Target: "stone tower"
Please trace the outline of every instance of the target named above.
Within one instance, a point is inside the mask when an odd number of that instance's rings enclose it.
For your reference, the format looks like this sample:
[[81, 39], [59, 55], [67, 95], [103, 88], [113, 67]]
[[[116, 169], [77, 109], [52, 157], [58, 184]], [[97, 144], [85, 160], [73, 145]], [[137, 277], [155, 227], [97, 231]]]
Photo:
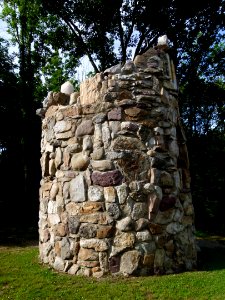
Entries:
[[178, 92], [174, 67], [165, 45], [159, 45], [136, 57], [134, 61], [129, 61], [123, 66], [117, 65], [83, 82], [80, 87], [80, 93], [74, 92], [69, 84], [63, 85], [61, 92], [55, 93], [50, 92], [43, 103], [44, 107], [37, 112], [42, 118], [41, 164], [42, 176], [40, 191], [39, 246], [41, 261], [50, 265], [57, 270], [74, 274], [99, 277], [109, 273], [128, 275], [166, 274], [195, 269], [196, 263], [196, 249], [193, 231], [194, 212], [190, 190], [189, 164], [185, 137], [180, 121], [178, 103]]

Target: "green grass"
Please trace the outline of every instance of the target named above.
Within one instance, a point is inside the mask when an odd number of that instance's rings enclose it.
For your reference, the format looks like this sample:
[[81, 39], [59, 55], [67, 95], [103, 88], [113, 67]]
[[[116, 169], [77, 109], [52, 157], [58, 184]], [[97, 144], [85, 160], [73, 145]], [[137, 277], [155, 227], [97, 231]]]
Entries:
[[128, 300], [137, 299], [161, 299], [165, 300], [186, 299], [225, 300], [225, 250], [213, 249], [209, 249], [201, 255], [201, 270], [173, 275], [142, 277], [123, 278], [119, 277], [108, 277], [99, 279], [85, 278], [58, 273], [47, 267], [40, 264], [38, 260], [38, 248], [33, 246], [27, 247], [0, 247], [0, 300], [8, 299], [17, 300], [35, 299], [36, 300], [52, 299], [56, 300], [61, 299], [97, 300], [102, 299], [106, 300], [111, 299], [123, 299]]

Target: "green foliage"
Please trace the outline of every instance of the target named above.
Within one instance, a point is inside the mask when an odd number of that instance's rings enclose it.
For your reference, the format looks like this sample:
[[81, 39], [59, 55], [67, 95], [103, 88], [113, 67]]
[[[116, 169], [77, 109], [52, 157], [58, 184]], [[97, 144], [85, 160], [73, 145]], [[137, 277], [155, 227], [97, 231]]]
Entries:
[[[9, 43], [0, 38], [0, 127], [6, 129], [0, 131], [0, 150], [1, 148], [0, 154], [3, 155], [2, 152], [6, 150], [9, 145], [12, 138], [15, 134], [11, 126], [4, 126], [10, 116], [13, 116], [17, 121], [18, 117], [18, 105], [16, 97], [17, 91], [17, 78], [14, 72], [13, 57], [8, 54], [8, 49]], [[8, 99], [9, 92], [11, 97]]]
[[38, 263], [38, 249], [33, 247], [19, 248], [14, 248], [4, 247], [0, 249], [1, 270], [0, 285], [0, 295], [2, 300], [11, 299], [50, 299], [80, 299], [137, 299], [165, 299], [172, 300], [181, 299], [220, 300], [224, 299], [225, 288], [224, 283], [225, 270], [224, 259], [224, 250], [217, 249], [206, 252], [204, 251], [205, 256], [202, 262], [202, 270], [173, 275], [155, 276], [137, 278], [133, 277], [129, 278], [117, 277], [106, 277], [101, 279], [87, 278], [58, 273]]

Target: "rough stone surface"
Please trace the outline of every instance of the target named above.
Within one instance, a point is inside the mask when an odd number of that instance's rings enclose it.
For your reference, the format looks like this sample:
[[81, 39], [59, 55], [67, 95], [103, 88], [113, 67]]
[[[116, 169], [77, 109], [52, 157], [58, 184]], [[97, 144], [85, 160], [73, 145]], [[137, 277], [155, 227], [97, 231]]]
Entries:
[[94, 185], [99, 185], [103, 187], [118, 185], [120, 185], [122, 182], [123, 177], [120, 171], [118, 170], [112, 170], [114, 171], [102, 172], [93, 172], [91, 177]]
[[173, 63], [167, 51], [168, 45], [161, 40], [156, 48], [151, 48], [143, 54], [136, 56], [135, 60], [114, 66], [81, 83], [80, 92], [74, 92], [73, 87], [67, 82], [61, 88], [61, 93], [49, 92], [43, 103], [43, 107], [37, 111], [42, 120], [41, 160], [42, 176], [40, 191], [39, 236], [39, 255], [42, 262], [50, 265], [58, 271], [74, 275], [91, 276], [99, 278], [108, 273], [116, 273], [123, 276], [174, 273], [180, 270], [193, 270], [196, 265], [196, 249], [193, 231], [194, 225], [194, 210], [190, 190], [190, 180], [189, 163], [185, 137], [179, 120], [178, 93]]
[[140, 258], [140, 254], [138, 251], [134, 250], [132, 251], [128, 251], [124, 253], [121, 257], [120, 270], [122, 274], [127, 275], [127, 274], [130, 275], [134, 273], [134, 272], [138, 267], [139, 260]]

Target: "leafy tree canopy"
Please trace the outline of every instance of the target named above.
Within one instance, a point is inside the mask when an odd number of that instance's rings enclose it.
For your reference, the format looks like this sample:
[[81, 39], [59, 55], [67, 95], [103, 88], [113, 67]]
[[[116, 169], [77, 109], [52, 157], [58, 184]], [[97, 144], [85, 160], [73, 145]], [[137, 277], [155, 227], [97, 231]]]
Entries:
[[[223, 22], [224, 12], [224, 0], [205, 1], [201, 0], [191, 4], [187, 2], [183, 2], [176, 0], [148, 1], [149, 0], [110, 0], [106, 1], [102, 0], [40, 0], [45, 11], [52, 15], [57, 16], [62, 23], [60, 29], [63, 33], [60, 43], [74, 52], [74, 55], [80, 56], [86, 54], [89, 58], [95, 71], [103, 70], [116, 62], [120, 61], [124, 62], [132, 57], [143, 52], [156, 43], [157, 37], [163, 34], [167, 34], [174, 48], [183, 52], [191, 49], [194, 42], [205, 43], [205, 50], [212, 45], [220, 29], [224, 26]], [[99, 65], [95, 62], [98, 61]]]

